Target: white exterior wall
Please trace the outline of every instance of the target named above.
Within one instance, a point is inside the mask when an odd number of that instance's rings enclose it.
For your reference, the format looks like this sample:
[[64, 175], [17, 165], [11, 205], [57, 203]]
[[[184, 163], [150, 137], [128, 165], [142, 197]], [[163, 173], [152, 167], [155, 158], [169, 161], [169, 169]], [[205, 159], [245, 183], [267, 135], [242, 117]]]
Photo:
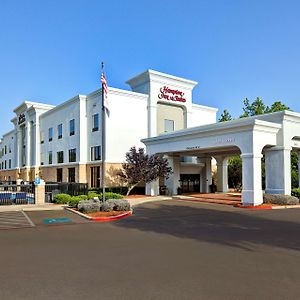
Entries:
[[[69, 163], [68, 150], [76, 148], [76, 159], [78, 163], [80, 155], [80, 99], [81, 98], [77, 97], [70, 100], [62, 105], [55, 108], [43, 114], [40, 118], [40, 131], [44, 131], [44, 143], [40, 145], [41, 153], [44, 153], [44, 165], [47, 166], [48, 164], [48, 155], [49, 151], [53, 151], [53, 161], [52, 165], [57, 165], [57, 151], [64, 151], [64, 164], [59, 164], [59, 166]], [[69, 121], [75, 118], [75, 134], [72, 136], [70, 136], [69, 127]], [[58, 125], [63, 123], [63, 134], [62, 139], [58, 139]], [[51, 126], [53, 129], [53, 139], [50, 143], [48, 133]]]
[[109, 118], [107, 118], [107, 162], [115, 163], [124, 161], [126, 151], [127, 153], [132, 146], [140, 147], [144, 147], [144, 145], [140, 140], [140, 136], [147, 136], [147, 102], [148, 96], [143, 95], [130, 92], [127, 92], [115, 89], [111, 89], [109, 93], [112, 95], [110, 103], [111, 112]]
[[[43, 166], [49, 166], [48, 159], [49, 151], [52, 151], [52, 167], [61, 167], [65, 165], [100, 163], [102, 161], [91, 161], [91, 147], [100, 146], [102, 142], [101, 131], [102, 118], [101, 97], [101, 89], [86, 96], [79, 95], [55, 107], [50, 105], [25, 101], [14, 110], [16, 116], [12, 121], [15, 127], [14, 131], [10, 133], [14, 136], [14, 142], [12, 146], [12, 153], [4, 158], [0, 158], [0, 164], [2, 159], [12, 159], [12, 168], [33, 168], [37, 170], [41, 165], [41, 152], [43, 157]], [[128, 81], [133, 91], [129, 91], [108, 87], [108, 99], [110, 107], [110, 113], [106, 120], [106, 162], [111, 163], [122, 163], [125, 159], [125, 154], [132, 146], [143, 147], [142, 138], [157, 135], [157, 103], [164, 103], [182, 107], [184, 116], [184, 128], [216, 122], [216, 109], [193, 104], [192, 99], [192, 91], [197, 82], [154, 71], [149, 70]], [[160, 99], [158, 95], [164, 86], [183, 92], [184, 101]], [[26, 166], [21, 165], [22, 148], [20, 127], [25, 126], [26, 144]], [[99, 113], [99, 131], [92, 131], [92, 117], [94, 113]], [[76, 148], [76, 163], [69, 163], [69, 150]], [[69, 136], [69, 123], [70, 119], [75, 119], [75, 135]], [[57, 164], [57, 154], [60, 150], [64, 152], [64, 163]], [[63, 138], [58, 139], [58, 124], [63, 124]], [[53, 140], [49, 142], [48, 134], [49, 128], [53, 128]], [[21, 115], [25, 115], [25, 121], [19, 124]], [[44, 136], [44, 143], [41, 145], [41, 131]], [[195, 168], [199, 171], [200, 164], [195, 164]], [[0, 150], [2, 145], [5, 140], [0, 143]], [[191, 164], [190, 169], [194, 168]]]
[[216, 117], [217, 109], [205, 106], [194, 104], [192, 106], [192, 122], [191, 120], [192, 125], [189, 127], [198, 126], [209, 124], [216, 123], [217, 121]]
[[[16, 166], [16, 161], [14, 157], [15, 153], [15, 132], [14, 130], [7, 133], [7, 134], [3, 136], [3, 138], [0, 142], [0, 164], [2, 167], [2, 161], [4, 166], [6, 160], [6, 168], [3, 169], [5, 170], [14, 169]], [[11, 168], [9, 168], [9, 161], [10, 159], [12, 163]], [[5, 155], [5, 145], [7, 148], [7, 152]], [[10, 154], [9, 149], [11, 146], [11, 152]], [[1, 155], [2, 153], [3, 151], [3, 155]]]

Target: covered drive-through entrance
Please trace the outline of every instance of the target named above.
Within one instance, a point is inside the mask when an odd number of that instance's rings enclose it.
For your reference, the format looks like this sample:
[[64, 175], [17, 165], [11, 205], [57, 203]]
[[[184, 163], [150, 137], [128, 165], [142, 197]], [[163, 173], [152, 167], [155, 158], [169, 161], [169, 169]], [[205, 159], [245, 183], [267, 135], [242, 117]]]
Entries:
[[[242, 159], [242, 205], [260, 205], [263, 201], [262, 181], [261, 172], [261, 157], [265, 154], [266, 193], [291, 195], [291, 168], [290, 153], [292, 149], [300, 150], [300, 113], [286, 111], [257, 116], [185, 129], [142, 140], [146, 146], [148, 154], [160, 153], [166, 156], [173, 171], [165, 183], [169, 191], [175, 196], [178, 192], [178, 187], [182, 186], [180, 177], [182, 164], [187, 158], [202, 166], [199, 179], [200, 192], [209, 192], [209, 187], [212, 182], [212, 159], [215, 158], [217, 166], [217, 190], [225, 193], [228, 189], [227, 162], [229, 156], [240, 155]], [[155, 181], [146, 185], [146, 195], [159, 195], [159, 182]]]

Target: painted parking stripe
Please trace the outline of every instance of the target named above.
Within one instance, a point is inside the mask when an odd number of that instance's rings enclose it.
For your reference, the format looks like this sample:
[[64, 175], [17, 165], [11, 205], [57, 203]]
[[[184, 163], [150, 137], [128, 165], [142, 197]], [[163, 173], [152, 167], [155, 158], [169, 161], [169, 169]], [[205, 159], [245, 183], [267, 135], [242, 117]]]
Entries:
[[16, 211], [14, 212], [1, 212], [0, 215], [0, 230], [3, 229], [22, 228], [29, 227], [33, 227], [35, 226], [33, 222], [30, 219], [25, 212], [21, 211]]

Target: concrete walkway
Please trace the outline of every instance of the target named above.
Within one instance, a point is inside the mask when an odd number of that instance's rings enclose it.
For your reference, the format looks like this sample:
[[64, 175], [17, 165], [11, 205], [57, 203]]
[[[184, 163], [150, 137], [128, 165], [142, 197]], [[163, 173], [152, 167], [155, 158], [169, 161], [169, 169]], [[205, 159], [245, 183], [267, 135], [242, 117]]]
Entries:
[[125, 197], [124, 199], [128, 200], [130, 204], [132, 207], [145, 203], [155, 202], [159, 201], [170, 200], [173, 198], [166, 196], [157, 196], [151, 197], [143, 196], [141, 195], [140, 199], [139, 197], [133, 198], [129, 196], [130, 197]]
[[66, 205], [62, 205], [54, 204], [48, 203], [50, 204], [38, 205], [33, 204], [21, 205], [6, 205], [0, 206], [0, 212], [19, 211], [35, 211], [54, 210], [63, 210]]

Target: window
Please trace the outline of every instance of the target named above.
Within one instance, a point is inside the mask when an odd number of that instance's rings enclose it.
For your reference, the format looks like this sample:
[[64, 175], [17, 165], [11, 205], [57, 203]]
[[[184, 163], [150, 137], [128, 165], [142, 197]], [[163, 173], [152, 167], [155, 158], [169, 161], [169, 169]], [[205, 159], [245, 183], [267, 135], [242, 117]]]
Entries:
[[13, 152], [12, 151], [12, 147], [10, 143], [9, 148], [9, 153]]
[[9, 169], [13, 168], [12, 167], [12, 162], [10, 158], [9, 160]]
[[94, 146], [96, 147], [91, 147], [91, 160], [94, 161], [101, 160], [101, 146]]
[[71, 182], [75, 182], [75, 168], [68, 168], [68, 181]]
[[92, 117], [92, 131], [95, 132], [93, 131], [98, 131], [99, 129], [99, 114], [97, 113], [98, 114], [94, 114]]
[[59, 151], [58, 153], [57, 151], [57, 163], [63, 163], [64, 161], [64, 152], [63, 151]]
[[91, 167], [91, 187], [100, 187], [100, 167], [98, 166], [94, 167]]
[[70, 120], [70, 136], [74, 135], [75, 133], [75, 119], [71, 119], [73, 120]]
[[48, 156], [48, 163], [50, 166], [53, 162], [53, 152], [51, 151], [49, 151]]
[[4, 151], [6, 155], [7, 153], [7, 147], [6, 144], [4, 149], [6, 149]]
[[4, 164], [5, 167], [3, 168], [7, 169], [7, 161], [5, 159], [5, 166]]
[[58, 139], [62, 139], [62, 132], [63, 126], [64, 125], [60, 124], [58, 126]]
[[41, 153], [40, 156], [41, 161], [41, 165], [44, 165], [44, 160], [45, 156], [44, 158], [44, 153]]
[[62, 182], [63, 180], [63, 169], [62, 168], [58, 168], [57, 171], [57, 182]]
[[69, 152], [69, 162], [76, 162], [76, 149], [70, 149]]
[[49, 140], [50, 143], [53, 139], [53, 128], [49, 128], [48, 134]]
[[41, 131], [40, 134], [40, 139], [41, 139], [40, 143], [43, 144], [44, 142], [44, 131]]
[[166, 119], [164, 121], [164, 132], [170, 132], [174, 131], [174, 120], [170, 120]]

